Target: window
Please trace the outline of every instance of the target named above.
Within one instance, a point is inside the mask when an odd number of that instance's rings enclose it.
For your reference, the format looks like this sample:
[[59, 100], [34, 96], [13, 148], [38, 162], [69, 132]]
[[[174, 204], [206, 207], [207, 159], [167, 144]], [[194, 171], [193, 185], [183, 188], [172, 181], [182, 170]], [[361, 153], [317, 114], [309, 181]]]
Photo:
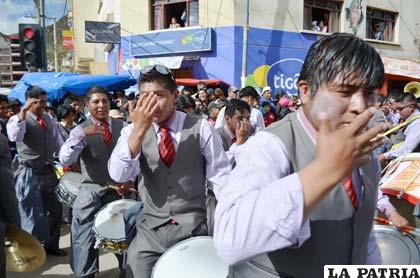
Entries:
[[198, 0], [185, 0], [181, 1], [173, 0], [152, 0], [152, 30], [157, 30], [171, 28], [175, 28], [191, 26], [195, 26], [199, 25], [199, 5]]
[[309, 30], [320, 32], [329, 33], [338, 32], [339, 30], [340, 17], [341, 5], [342, 5], [341, 1], [327, 0], [304, 0], [304, 29]]
[[395, 21], [398, 14], [375, 9], [373, 8], [367, 7], [366, 35], [367, 38], [386, 41], [394, 41]]

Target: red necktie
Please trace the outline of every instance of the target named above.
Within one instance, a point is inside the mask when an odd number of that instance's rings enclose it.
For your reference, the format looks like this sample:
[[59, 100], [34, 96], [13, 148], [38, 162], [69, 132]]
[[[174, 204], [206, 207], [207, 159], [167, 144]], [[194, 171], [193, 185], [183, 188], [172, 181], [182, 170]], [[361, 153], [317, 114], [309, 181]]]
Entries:
[[45, 131], [47, 130], [47, 126], [45, 120], [42, 118], [44, 117], [38, 116], [37, 119], [36, 119], [40, 127]]
[[104, 129], [105, 129], [104, 132], [103, 138], [106, 145], [109, 146], [110, 146], [110, 145], [112, 141], [112, 135], [109, 128], [109, 123], [107, 122], [102, 122], [101, 124]]
[[350, 177], [346, 178], [343, 183], [345, 189], [355, 209], [358, 209], [359, 205], [356, 193], [352, 179], [351, 175]]
[[163, 161], [167, 166], [168, 167], [170, 167], [175, 158], [175, 149], [173, 143], [172, 138], [169, 132], [169, 127], [165, 125], [161, 125], [160, 128], [160, 134], [161, 136], [159, 144], [159, 150], [160, 156]]

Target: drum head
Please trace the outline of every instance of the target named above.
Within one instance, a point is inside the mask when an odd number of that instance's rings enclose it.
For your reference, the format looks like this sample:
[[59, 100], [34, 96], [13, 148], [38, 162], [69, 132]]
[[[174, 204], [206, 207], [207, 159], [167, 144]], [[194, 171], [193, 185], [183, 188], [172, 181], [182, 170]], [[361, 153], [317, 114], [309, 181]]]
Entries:
[[182, 277], [185, 278], [216, 278], [218, 277], [223, 278], [228, 276], [228, 265], [218, 257], [211, 237], [202, 236], [204, 237], [196, 237], [185, 240], [175, 245], [165, 252], [160, 258], [153, 269], [152, 278]]
[[419, 248], [417, 244], [411, 236], [402, 234], [398, 229], [392, 227], [380, 225], [374, 225], [374, 230], [377, 243], [380, 250], [382, 259], [384, 265], [416, 265], [420, 264], [420, 252]]
[[95, 217], [94, 226], [94, 230], [96, 234], [104, 238], [110, 239], [121, 240], [126, 239], [125, 215], [133, 213], [138, 213], [141, 209], [143, 205], [139, 202], [134, 200], [126, 199], [120, 199], [112, 202], [104, 206], [98, 213]]
[[74, 172], [71, 172], [64, 174], [60, 179], [59, 185], [64, 188], [67, 192], [77, 196], [83, 183], [85, 179], [84, 178], [80, 173]]

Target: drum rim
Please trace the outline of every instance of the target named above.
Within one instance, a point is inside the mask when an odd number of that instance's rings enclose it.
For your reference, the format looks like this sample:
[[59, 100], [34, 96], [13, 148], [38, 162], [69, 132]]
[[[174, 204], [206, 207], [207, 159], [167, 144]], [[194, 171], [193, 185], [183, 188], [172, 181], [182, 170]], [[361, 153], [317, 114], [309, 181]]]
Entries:
[[153, 269], [151, 277], [152, 278], [154, 277], [156, 269], [158, 265], [168, 254], [168, 252], [180, 245], [187, 242], [192, 240], [203, 239], [210, 239], [213, 243], [213, 237], [209, 236], [197, 236], [195, 237], [191, 237], [183, 240], [177, 243], [165, 251], [156, 262], [153, 267]]
[[[395, 234], [399, 235], [401, 236], [399, 238], [403, 241], [408, 245], [410, 244], [411, 246], [416, 247], [415, 249], [418, 256], [417, 257], [420, 262], [420, 246], [411, 234], [404, 234], [397, 228], [390, 226], [377, 224], [373, 224], [373, 232], [375, 233], [377, 230], [374, 229], [379, 229], [378, 233], [379, 232], [383, 231], [384, 232], [388, 232], [392, 231], [394, 236]], [[410, 255], [413, 257], [414, 253]]]
[[126, 201], [137, 203], [140, 203], [142, 206], [142, 202], [136, 200], [130, 199], [119, 199], [114, 201], [113, 201], [105, 205], [96, 213], [94, 218], [92, 230], [94, 231], [96, 237], [97, 236], [101, 241], [105, 240], [112, 241], [118, 242], [117, 243], [125, 241], [126, 239], [125, 237], [119, 238], [110, 238], [101, 236], [98, 232], [95, 226], [96, 220], [100, 212], [110, 205], [115, 202]]

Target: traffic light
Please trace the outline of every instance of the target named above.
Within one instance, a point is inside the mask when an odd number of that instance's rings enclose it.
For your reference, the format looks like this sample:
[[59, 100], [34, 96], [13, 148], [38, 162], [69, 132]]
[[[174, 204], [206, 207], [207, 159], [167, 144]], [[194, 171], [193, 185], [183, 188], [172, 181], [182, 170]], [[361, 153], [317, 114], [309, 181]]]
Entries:
[[21, 63], [23, 67], [38, 68], [42, 68], [43, 62], [43, 43], [42, 30], [39, 24], [19, 24], [19, 37], [20, 49]]

